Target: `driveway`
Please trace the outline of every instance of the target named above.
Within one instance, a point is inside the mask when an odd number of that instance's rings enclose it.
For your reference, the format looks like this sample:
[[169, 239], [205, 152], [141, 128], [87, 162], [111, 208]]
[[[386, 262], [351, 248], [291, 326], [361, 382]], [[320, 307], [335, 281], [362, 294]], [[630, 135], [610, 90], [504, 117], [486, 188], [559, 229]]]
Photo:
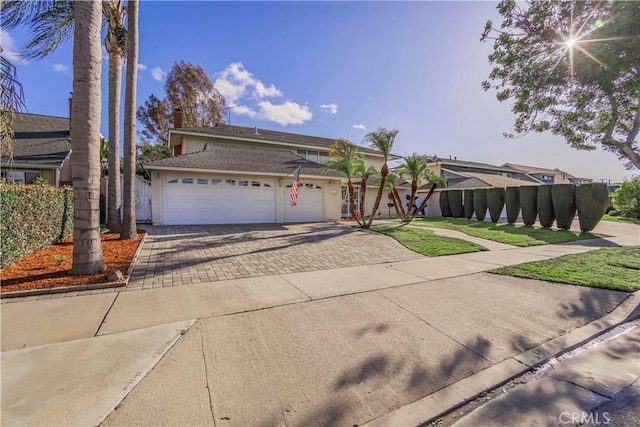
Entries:
[[127, 289], [147, 289], [281, 274], [305, 272], [345, 267], [379, 264], [421, 258], [421, 256], [407, 249], [391, 238], [338, 223], [316, 223], [312, 224], [288, 224], [216, 225], [194, 226], [151, 226], [147, 228], [148, 234]]

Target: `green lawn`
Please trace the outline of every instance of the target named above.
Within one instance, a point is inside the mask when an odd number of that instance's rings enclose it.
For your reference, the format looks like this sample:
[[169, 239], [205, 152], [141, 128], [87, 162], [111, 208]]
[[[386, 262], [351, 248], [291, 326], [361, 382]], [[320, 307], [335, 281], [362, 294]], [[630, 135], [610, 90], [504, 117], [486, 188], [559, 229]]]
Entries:
[[420, 254], [431, 257], [483, 251], [487, 249], [474, 243], [458, 239], [438, 236], [429, 230], [396, 226], [377, 226], [371, 228], [372, 230], [386, 235], [392, 237], [404, 246]]
[[412, 220], [411, 225], [444, 228], [459, 231], [471, 236], [522, 247], [570, 242], [578, 240], [593, 239], [599, 237], [593, 234], [549, 229], [545, 229], [538, 227], [528, 227], [521, 225], [514, 225], [502, 223], [496, 224], [486, 221], [482, 222], [473, 220], [446, 218], [421, 218]]
[[629, 223], [633, 224], [640, 225], [640, 219], [630, 218], [625, 218], [617, 216], [611, 216], [607, 214], [605, 214], [603, 218], [603, 220], [614, 222], [620, 222]]
[[505, 267], [489, 271], [491, 273], [505, 275], [592, 287], [632, 292], [640, 289], [640, 247], [617, 247], [615, 248], [605, 248], [578, 254], [573, 254], [547, 260]]

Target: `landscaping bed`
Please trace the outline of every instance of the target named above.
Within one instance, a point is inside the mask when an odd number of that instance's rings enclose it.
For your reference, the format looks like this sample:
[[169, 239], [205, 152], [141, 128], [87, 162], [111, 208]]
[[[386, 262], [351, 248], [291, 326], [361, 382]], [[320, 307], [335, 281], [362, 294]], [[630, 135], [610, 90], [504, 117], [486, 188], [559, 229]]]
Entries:
[[484, 251], [487, 249], [477, 244], [454, 238], [439, 236], [429, 230], [396, 226], [378, 226], [370, 228], [371, 230], [390, 236], [409, 249], [422, 255], [431, 257], [466, 253]]
[[616, 290], [630, 292], [640, 290], [640, 247], [617, 247], [615, 248], [605, 248], [583, 253], [567, 255], [551, 259], [504, 267], [489, 271], [491, 273], [517, 277], [563, 283], [583, 286]]
[[442, 228], [459, 231], [471, 236], [481, 238], [515, 246], [524, 247], [548, 244], [554, 244], [571, 242], [575, 241], [599, 238], [599, 236], [589, 233], [583, 233], [545, 228], [510, 224], [475, 221], [471, 220], [447, 218], [428, 218], [424, 219], [414, 219], [410, 225]]
[[119, 270], [126, 276], [127, 271], [146, 232], [138, 231], [138, 241], [124, 241], [119, 239], [120, 234], [111, 232], [102, 234], [102, 245], [103, 257], [108, 269], [103, 272], [90, 275], [73, 275], [69, 274], [72, 264], [73, 237], [69, 238], [61, 243], [30, 253], [16, 263], [0, 271], [1, 293], [8, 292], [95, 284], [108, 282], [107, 271]]

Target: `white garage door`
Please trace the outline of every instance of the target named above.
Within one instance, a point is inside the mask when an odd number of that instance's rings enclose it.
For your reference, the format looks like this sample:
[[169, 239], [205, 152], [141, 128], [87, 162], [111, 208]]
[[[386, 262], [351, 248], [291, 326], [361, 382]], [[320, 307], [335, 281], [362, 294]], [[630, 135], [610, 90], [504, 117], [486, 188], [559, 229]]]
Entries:
[[251, 223], [270, 223], [275, 222], [275, 180], [271, 179], [199, 176], [164, 176], [162, 190], [162, 223], [168, 225], [211, 224]]
[[290, 201], [290, 197], [291, 185], [286, 186], [283, 193], [284, 209], [284, 222], [315, 222], [325, 220], [324, 211], [324, 183], [319, 183], [301, 182], [298, 191], [298, 197], [296, 201], [296, 206], [291, 206]]

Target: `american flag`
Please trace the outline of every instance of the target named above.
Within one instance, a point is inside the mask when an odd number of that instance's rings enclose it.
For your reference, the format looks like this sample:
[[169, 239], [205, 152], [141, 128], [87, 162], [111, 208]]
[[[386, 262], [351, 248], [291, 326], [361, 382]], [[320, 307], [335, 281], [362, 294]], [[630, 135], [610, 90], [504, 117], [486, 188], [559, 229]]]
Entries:
[[299, 181], [300, 165], [295, 171], [293, 175], [293, 182], [291, 187], [290, 198], [290, 202], [291, 206], [296, 206], [296, 200], [298, 196]]

